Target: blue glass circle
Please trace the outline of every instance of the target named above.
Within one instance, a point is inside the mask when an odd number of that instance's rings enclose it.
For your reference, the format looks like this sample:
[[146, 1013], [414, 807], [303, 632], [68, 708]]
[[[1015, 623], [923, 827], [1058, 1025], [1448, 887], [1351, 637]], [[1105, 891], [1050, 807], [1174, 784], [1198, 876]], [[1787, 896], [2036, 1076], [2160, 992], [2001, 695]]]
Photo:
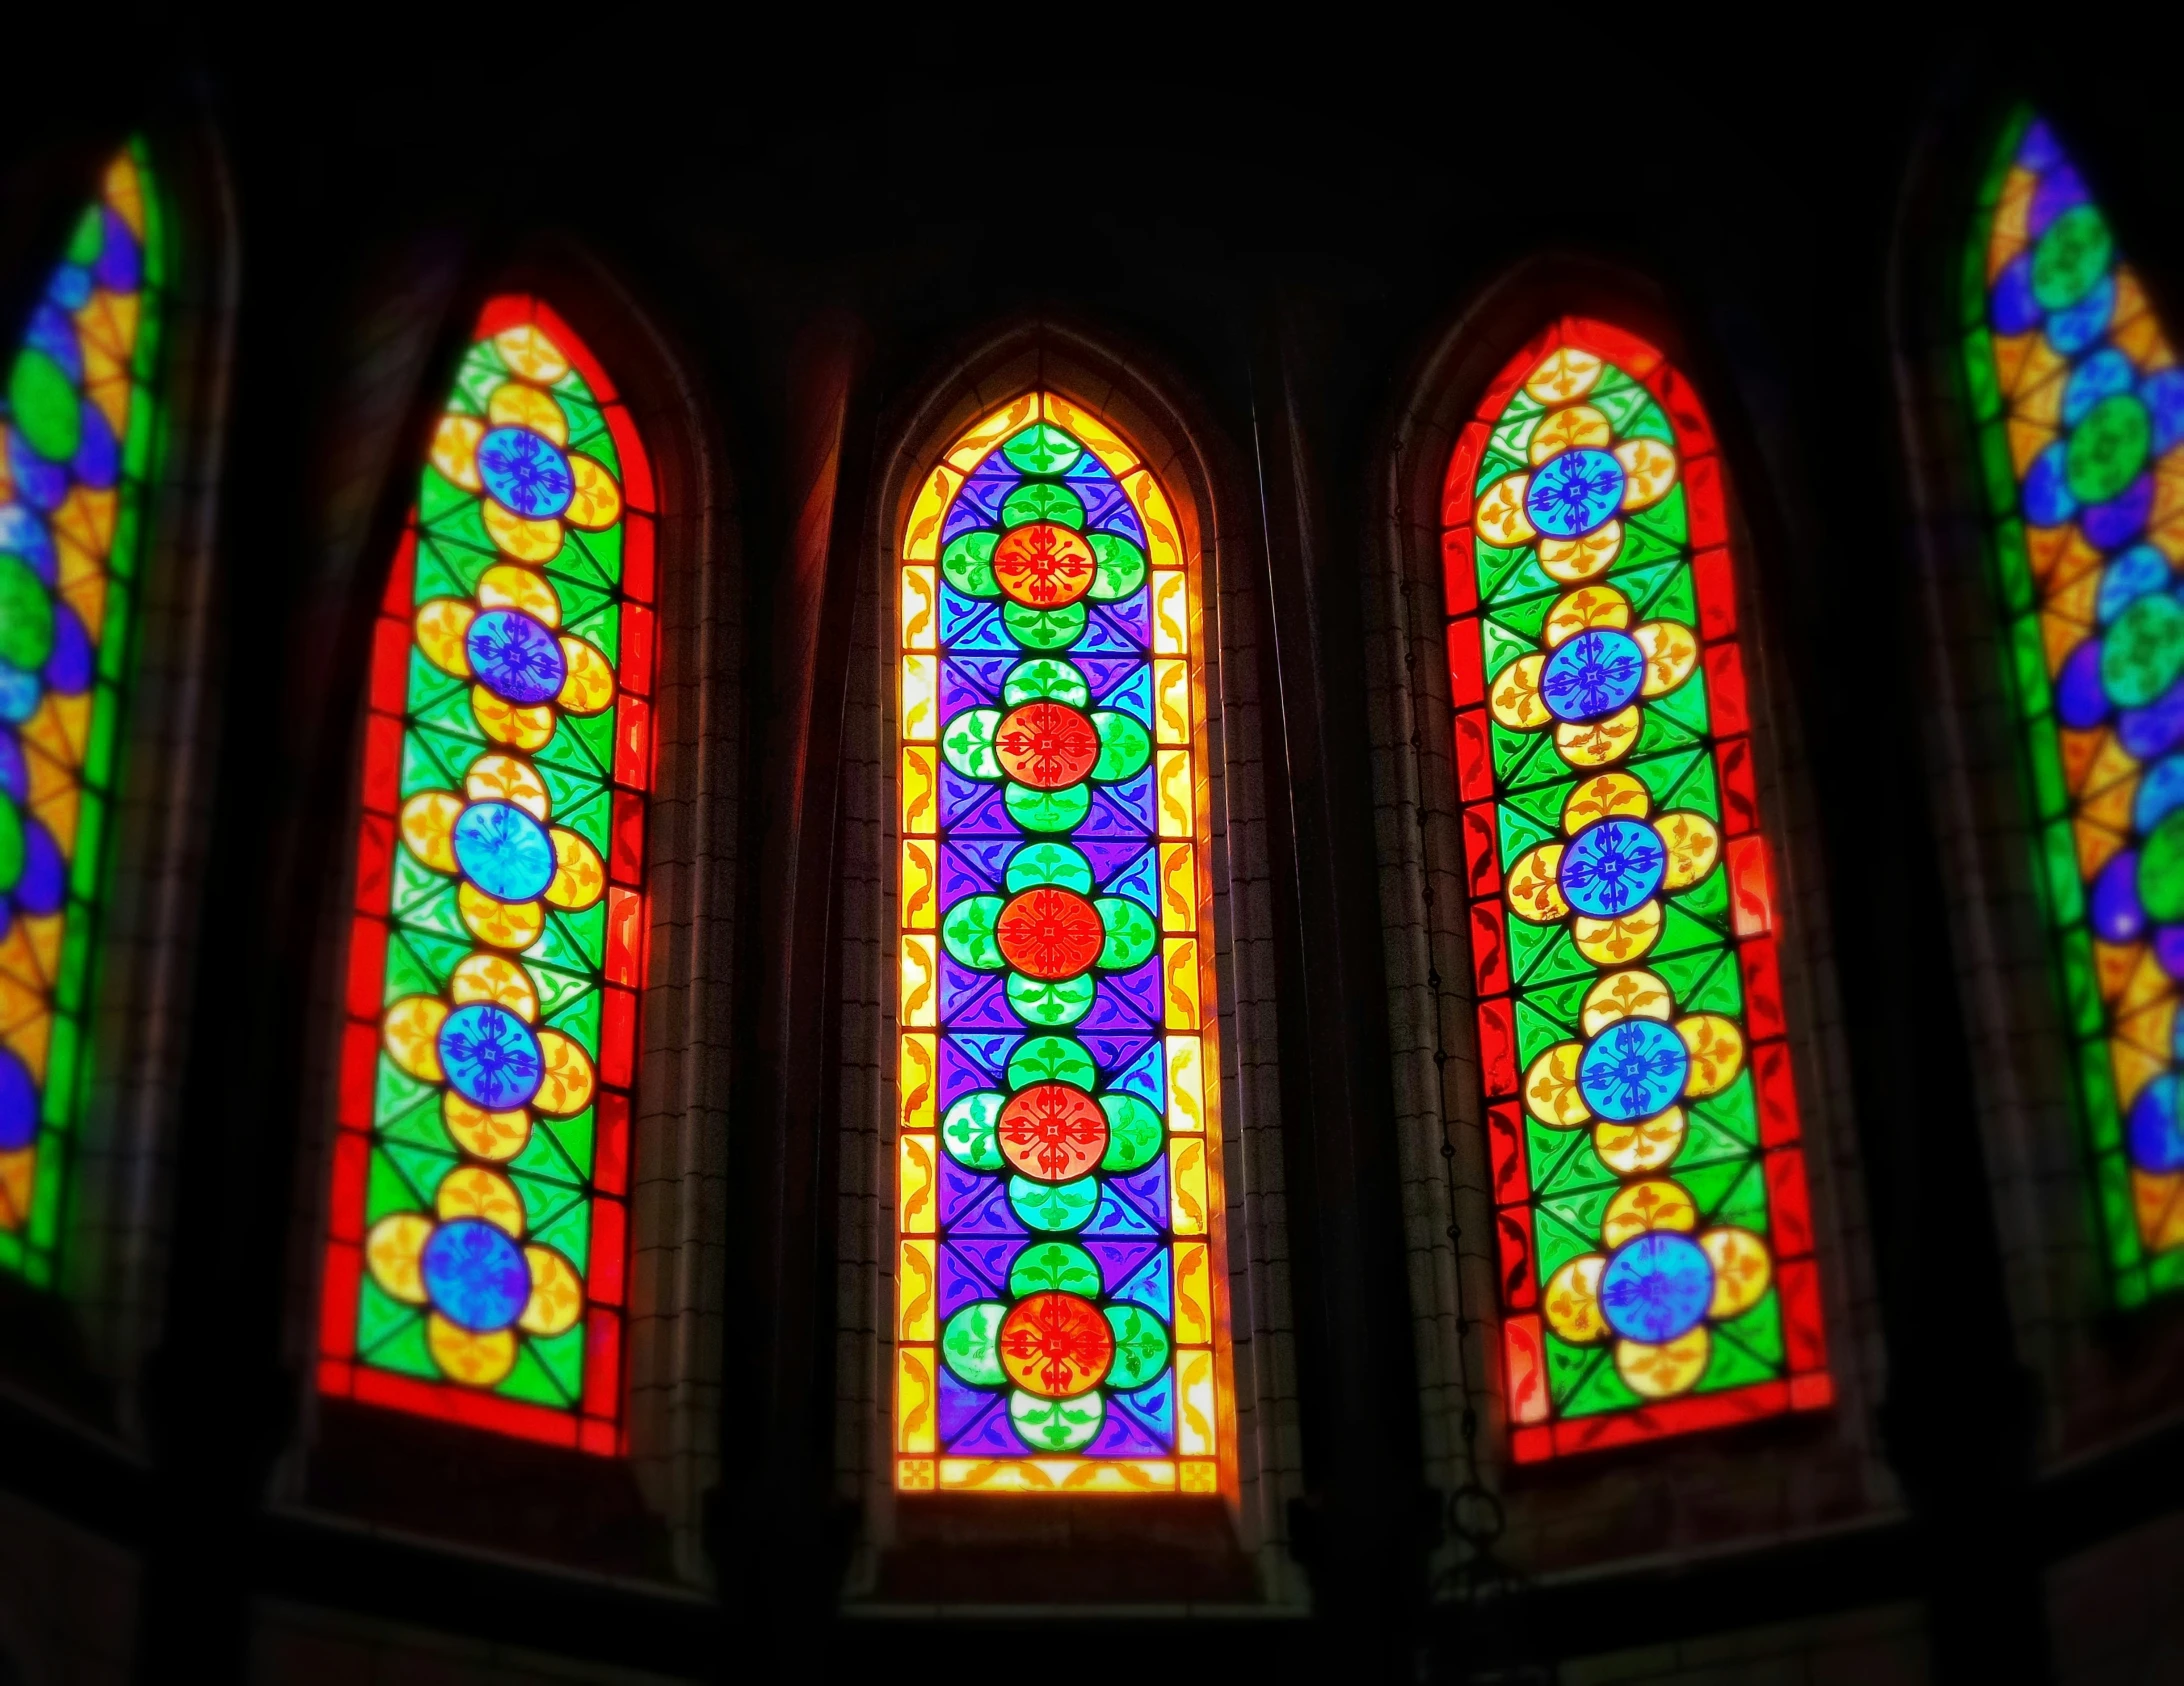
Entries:
[[546, 829], [526, 811], [508, 802], [491, 801], [470, 804], [457, 820], [453, 829], [453, 847], [459, 868], [479, 889], [504, 902], [524, 902], [543, 894], [556, 872], [555, 851]]
[[517, 705], [530, 706], [547, 701], [559, 693], [567, 677], [567, 660], [555, 634], [541, 622], [519, 610], [498, 608], [476, 615], [466, 636], [466, 650], [475, 675], [496, 695]]
[[2140, 544], [2111, 559], [2103, 570], [2097, 603], [2097, 616], [2104, 625], [2113, 620], [2138, 598], [2171, 585], [2172, 575], [2166, 557], [2151, 544]]
[[2094, 934], [2102, 940], [2114, 943], [2134, 942], [2145, 930], [2146, 918], [2137, 888], [2138, 852], [2127, 849], [2111, 859], [2095, 879], [2090, 898], [2090, 920]]
[[79, 445], [73, 464], [78, 479], [94, 489], [103, 489], [114, 485], [119, 469], [119, 446], [105, 415], [97, 405], [87, 400], [80, 405]]
[[1533, 526], [1541, 533], [1558, 538], [1574, 538], [1597, 529], [1615, 513], [1624, 495], [1625, 475], [1620, 463], [1607, 452], [1586, 447], [1563, 452], [1535, 470], [1526, 495], [1526, 513]]
[[99, 285], [113, 292], [133, 292], [142, 283], [142, 255], [135, 236], [117, 211], [107, 207], [102, 213], [104, 239], [93, 272]]
[[2107, 331], [2117, 297], [2114, 275], [2105, 275], [2083, 298], [2063, 309], [2051, 313], [2047, 320], [2046, 335], [2052, 347], [2065, 357], [2074, 357], [2098, 340]]
[[2087, 539], [2101, 549], [2112, 549], [2137, 537], [2144, 529], [2153, 507], [2154, 479], [2149, 473], [2141, 475], [2119, 495], [2107, 502], [2086, 507], [2080, 515], [2080, 524]]
[[12, 733], [0, 732], [0, 791], [20, 803], [28, 797], [27, 764], [18, 740]]
[[69, 313], [79, 309], [89, 300], [92, 290], [91, 276], [84, 267], [74, 264], [63, 264], [54, 271], [47, 289], [47, 299]]
[[39, 1108], [38, 1089], [25, 1063], [13, 1049], [0, 1046], [0, 1152], [11, 1152], [29, 1146], [36, 1134]]
[[507, 1328], [517, 1320], [528, 1302], [532, 1290], [527, 1262], [515, 1241], [495, 1225], [473, 1216], [441, 1223], [430, 1236], [421, 1252], [421, 1272], [425, 1289], [435, 1309], [452, 1322], [473, 1333], [488, 1333]]
[[2184, 439], [2184, 370], [2172, 367], [2147, 376], [2140, 388], [2140, 397], [2152, 420], [2153, 428], [2150, 448], [2155, 457], [2164, 454], [2180, 439]]
[[546, 438], [526, 428], [506, 427], [488, 432], [478, 446], [476, 460], [486, 490], [499, 502], [518, 515], [532, 520], [558, 516], [569, 504], [573, 495], [573, 477], [566, 457]]
[[0, 721], [18, 725], [28, 720], [36, 711], [44, 691], [36, 675], [25, 673], [5, 663], [0, 663]]
[[17, 556], [49, 587], [56, 584], [56, 558], [43, 522], [29, 508], [17, 503], [0, 504], [0, 551]]
[[2143, 762], [2161, 756], [2184, 742], [2184, 678], [2145, 708], [2123, 710], [2117, 721], [2117, 741], [2130, 753]]
[[2098, 403], [2108, 397], [2131, 391], [2137, 379], [2136, 369], [2124, 354], [2113, 347], [2105, 347], [2087, 356], [2071, 374], [2064, 391], [2061, 414], [2064, 427], [2074, 427]]
[[2075, 513], [2078, 503], [2068, 488], [2065, 472], [2066, 448], [2063, 441], [2057, 440], [2036, 456], [2026, 472], [2020, 494], [2025, 518], [2036, 527], [2058, 525]]
[[2184, 1168], [2184, 1119], [2179, 1119], [2179, 1079], [2173, 1074], [2155, 1079], [2141, 1094], [2130, 1111], [2127, 1128], [2130, 1157], [2135, 1166], [2156, 1174]]
[[1636, 1342], [1659, 1343], [1676, 1339], [1698, 1325], [1711, 1303], [1714, 1289], [1713, 1266], [1702, 1248], [1686, 1234], [1655, 1229], [1634, 1238], [1611, 1256], [1600, 1277], [1599, 1302], [1603, 1316], [1618, 1335]]
[[2031, 281], [2031, 255], [2028, 250], [2011, 261], [1995, 279], [1990, 294], [1990, 321], [1995, 333], [2007, 336], [2019, 335], [2039, 324], [2044, 314], [2032, 292]]
[[2168, 814], [2184, 804], [2184, 757], [2169, 757], [2148, 767], [2142, 776], [2133, 807], [2133, 823], [2138, 832], [2150, 832]]
[[17, 496], [35, 510], [50, 511], [56, 510], [67, 494], [70, 477], [65, 466], [45, 461], [31, 446], [21, 429], [10, 428], [7, 432], [8, 469], [14, 480]]
[[50, 304], [42, 304], [34, 310], [25, 338], [27, 346], [46, 353], [60, 368], [72, 384], [81, 385], [84, 376], [80, 344], [73, 324], [66, 313]]
[[2168, 925], [2155, 928], [2154, 954], [2157, 964], [2166, 975], [2173, 979], [2184, 979], [2184, 925]]
[[2063, 724], [2074, 729], [2084, 729], [2100, 724], [2111, 713], [2111, 706], [2102, 677], [2102, 642], [2097, 638], [2086, 638], [2067, 658], [2055, 681], [2055, 703], [2058, 716]]
[[1540, 695], [1547, 708], [1559, 719], [1575, 722], [1595, 720], [1616, 713], [1638, 695], [1645, 677], [1645, 654], [1633, 638], [1618, 630], [1606, 629], [1585, 631], [1565, 641], [1550, 654], [1541, 672]]
[[543, 1074], [543, 1059], [538, 1039], [530, 1027], [508, 1009], [488, 1003], [474, 1003], [455, 1009], [443, 1023], [436, 1046], [449, 1082], [469, 1101], [488, 1110], [506, 1110], [527, 1104], [539, 1089]]
[[65, 865], [58, 846], [43, 821], [34, 815], [25, 814], [22, 821], [24, 847], [23, 866], [12, 891], [12, 901], [16, 909], [32, 915], [47, 915], [60, 911], [65, 898], [66, 876]]
[[1558, 881], [1564, 897], [1580, 912], [1595, 918], [1618, 917], [1640, 904], [1658, 888], [1665, 872], [1666, 850], [1653, 826], [1637, 820], [1616, 817], [1585, 828], [1566, 848], [1560, 862]]
[[87, 632], [73, 606], [63, 600], [54, 602], [53, 625], [53, 646], [42, 672], [45, 685], [63, 695], [77, 695], [88, 689], [93, 675], [94, 656]]
[[1654, 1019], [1630, 1018], [1609, 1026], [1586, 1047], [1579, 1063], [1579, 1085], [1584, 1098], [1596, 1116], [1613, 1121], [1625, 1122], [1652, 1116], [1674, 1103], [1683, 1091], [1689, 1068], [1689, 1052], [1674, 1029]]

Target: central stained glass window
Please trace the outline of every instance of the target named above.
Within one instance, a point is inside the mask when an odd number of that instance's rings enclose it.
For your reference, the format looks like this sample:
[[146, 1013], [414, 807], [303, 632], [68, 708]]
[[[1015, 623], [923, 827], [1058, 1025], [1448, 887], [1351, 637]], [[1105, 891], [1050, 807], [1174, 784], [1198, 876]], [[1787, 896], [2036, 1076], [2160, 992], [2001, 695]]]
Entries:
[[1210, 948], [1203, 684], [1197, 599], [1171, 505], [1153, 473], [1107, 424], [1055, 394], [1028, 393], [983, 419], [952, 445], [923, 481], [905, 529], [900, 574], [901, 870], [896, 1482], [901, 1491], [1220, 1492], [1228, 1419]]
[[1755, 789], [1725, 495], [1715, 437], [1694, 391], [1653, 346], [1607, 323], [1565, 317], [1506, 366], [1460, 434], [1444, 484], [1444, 549], [1449, 655], [1503, 1301], [1506, 1396], [1519, 1463], [1829, 1404], [1831, 1400], [1798, 1115], [1778, 974], [1774, 899]]

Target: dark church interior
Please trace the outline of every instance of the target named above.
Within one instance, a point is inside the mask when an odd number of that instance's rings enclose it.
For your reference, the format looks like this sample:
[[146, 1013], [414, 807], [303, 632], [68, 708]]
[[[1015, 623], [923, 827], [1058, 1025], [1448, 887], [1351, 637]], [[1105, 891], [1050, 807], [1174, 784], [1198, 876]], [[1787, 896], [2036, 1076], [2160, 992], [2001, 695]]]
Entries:
[[1045, 1658], [1071, 1677], [1673, 1685], [2184, 1682], [2184, 1040], [2184, 842], [2162, 797], [2183, 721], [2184, 456], [2184, 139], [2168, 55], [2023, 28], [1774, 20], [1741, 55], [1603, 20], [1318, 22], [1270, 13], [1222, 46], [1173, 18], [917, 25], [849, 67], [851, 20], [670, 19], [592, 11], [278, 42], [242, 19], [148, 13], [11, 80], [0, 144], [0, 811], [0, 1493], [0, 1686], [194, 1679], [336, 1686], [982, 1678]]

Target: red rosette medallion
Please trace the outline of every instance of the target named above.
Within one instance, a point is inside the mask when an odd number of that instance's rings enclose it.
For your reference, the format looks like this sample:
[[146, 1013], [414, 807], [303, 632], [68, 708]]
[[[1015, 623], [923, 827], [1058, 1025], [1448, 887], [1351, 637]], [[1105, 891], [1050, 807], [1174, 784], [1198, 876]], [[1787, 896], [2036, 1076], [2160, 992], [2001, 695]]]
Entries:
[[1094, 1170], [1107, 1148], [1109, 1129], [1105, 1114], [1091, 1096], [1071, 1085], [1053, 1082], [1033, 1084], [1014, 1095], [1003, 1108], [998, 1125], [999, 1144], [1005, 1157], [1024, 1176], [1054, 1184], [1071, 1180]]
[[1038, 522], [1005, 533], [995, 548], [992, 563], [1001, 590], [1016, 603], [1039, 611], [1064, 607], [1083, 596], [1095, 579], [1098, 564], [1087, 542], [1076, 532], [1053, 523]]
[[1104, 924], [1096, 908], [1084, 896], [1056, 886], [1039, 886], [1019, 894], [1002, 908], [995, 925], [995, 938], [1006, 961], [1017, 971], [1040, 981], [1056, 981], [1081, 974], [1097, 959], [1105, 943]]
[[1008, 776], [1035, 790], [1061, 789], [1081, 781], [1097, 762], [1101, 747], [1097, 731], [1085, 714], [1066, 704], [1045, 700], [1024, 704], [1003, 718], [994, 736], [997, 756]]
[[1089, 1300], [1063, 1291], [1033, 1293], [1008, 1312], [998, 1338], [999, 1357], [1010, 1378], [1025, 1391], [1044, 1398], [1067, 1398], [1096, 1386], [1108, 1373], [1114, 1357], [1114, 1335], [1105, 1317]]

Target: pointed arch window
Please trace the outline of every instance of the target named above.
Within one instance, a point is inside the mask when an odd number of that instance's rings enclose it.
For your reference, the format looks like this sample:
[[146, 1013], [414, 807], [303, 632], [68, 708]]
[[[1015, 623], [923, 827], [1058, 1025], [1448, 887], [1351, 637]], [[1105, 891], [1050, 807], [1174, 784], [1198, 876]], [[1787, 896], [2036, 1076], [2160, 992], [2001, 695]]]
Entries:
[[2177, 983], [2184, 975], [2184, 536], [2184, 370], [2102, 211], [2048, 123], [2026, 110], [2009, 122], [1983, 184], [1961, 274], [1964, 367], [1989, 511], [1992, 563], [2006, 623], [2007, 664], [2037, 829], [2037, 873], [2074, 1054], [2083, 1133], [2110, 1282], [2122, 1305], [2184, 1286], [2184, 1136]]
[[1443, 546], [1455, 736], [1502, 1289], [1507, 1399], [1515, 1458], [1522, 1463], [1826, 1405], [1832, 1401], [1796, 1097], [1777, 967], [1777, 907], [1755, 785], [1726, 492], [1711, 423], [1691, 386], [1654, 346], [1607, 322], [1568, 316], [1552, 325], [1505, 366], [1460, 434], [1445, 477]]
[[951, 444], [925, 475], [904, 528], [900, 554], [901, 960], [895, 1482], [899, 1491], [1219, 1492], [1228, 1422], [1210, 900], [1203, 632], [1194, 579], [1166, 491], [1132, 446], [1100, 417], [1057, 394], [1031, 391], [990, 413]]
[[540, 298], [506, 294], [485, 306], [450, 390], [386, 586], [373, 646], [320, 1341], [322, 1391], [604, 1454], [621, 1449], [631, 1098], [643, 957], [643, 838], [651, 762], [654, 500], [646, 450], [611, 380], [574, 331]]
[[82, 213], [13, 353], [0, 401], [0, 1002], [0, 1267], [38, 1285], [52, 1284], [65, 1235], [72, 1150], [89, 1081], [85, 1025], [97, 962], [121, 734], [141, 585], [147, 490], [163, 438], [156, 382], [170, 256], [165, 205], [142, 140], [133, 140], [107, 165], [98, 196]]

